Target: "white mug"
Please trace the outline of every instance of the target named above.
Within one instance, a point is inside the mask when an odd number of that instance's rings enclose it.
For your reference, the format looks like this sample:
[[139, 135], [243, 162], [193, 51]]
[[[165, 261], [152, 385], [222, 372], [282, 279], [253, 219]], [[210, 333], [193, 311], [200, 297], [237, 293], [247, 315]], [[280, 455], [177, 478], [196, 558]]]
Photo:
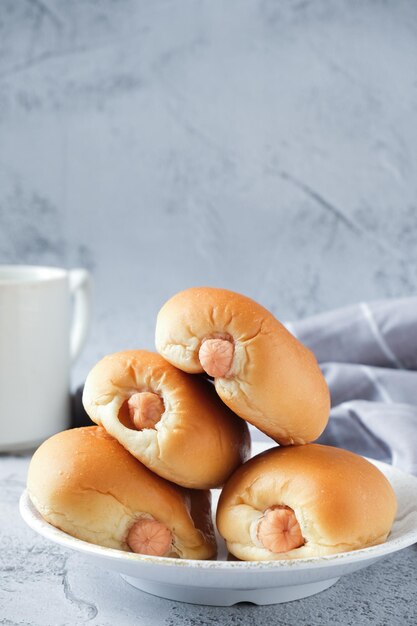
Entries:
[[[53, 434], [68, 427], [70, 418], [70, 365], [77, 357], [85, 341], [90, 315], [90, 274], [84, 269], [65, 270], [58, 267], [17, 266], [0, 266], [0, 453], [32, 448]], [[73, 298], [73, 318], [71, 323], [71, 298]]]

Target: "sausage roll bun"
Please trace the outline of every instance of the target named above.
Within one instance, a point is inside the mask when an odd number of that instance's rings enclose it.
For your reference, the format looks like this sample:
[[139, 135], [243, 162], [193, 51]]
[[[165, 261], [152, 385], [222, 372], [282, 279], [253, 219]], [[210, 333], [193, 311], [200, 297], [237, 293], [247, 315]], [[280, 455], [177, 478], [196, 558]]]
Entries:
[[231, 553], [241, 560], [264, 560], [293, 559], [321, 556], [360, 549], [384, 542], [389, 534], [396, 512], [396, 497], [390, 484], [383, 474], [372, 464], [363, 458], [346, 450], [315, 444], [308, 444], [304, 446], [280, 447], [271, 449], [253, 458], [238, 469], [223, 488], [217, 510], [217, 526]]
[[191, 377], [174, 367], [158, 354], [142, 350], [130, 350], [109, 355], [96, 364], [87, 377], [83, 394], [83, 402], [86, 412], [95, 423], [102, 426], [134, 456], [159, 476], [185, 487], [203, 489], [221, 486], [233, 472], [250, 455], [250, 438], [247, 426], [219, 400], [212, 384], [202, 377]]
[[75, 537], [94, 544], [142, 554], [193, 559], [209, 559], [217, 553], [211, 514], [210, 492], [181, 488], [152, 473], [101, 427], [91, 426], [61, 432], [44, 442], [35, 453], [30, 464], [27, 483], [29, 496], [37, 509], [48, 522]]
[[214, 378], [216, 391], [225, 404], [234, 412], [282, 445], [299, 444], [310, 442], [318, 438], [327, 424], [330, 408], [330, 399], [327, 385], [313, 353], [299, 342], [268, 310], [245, 296], [223, 289], [203, 287], [188, 289], [175, 295], [165, 303], [158, 315], [156, 329], [156, 346], [159, 353], [168, 361], [187, 373], [205, 373]]

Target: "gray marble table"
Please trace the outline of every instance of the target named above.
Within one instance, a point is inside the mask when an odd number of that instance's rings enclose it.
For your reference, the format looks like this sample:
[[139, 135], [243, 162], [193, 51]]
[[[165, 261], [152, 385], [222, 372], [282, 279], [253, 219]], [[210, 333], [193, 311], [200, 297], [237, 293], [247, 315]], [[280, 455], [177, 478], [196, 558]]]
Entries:
[[213, 626], [218, 624], [228, 626], [251, 626], [259, 624], [305, 625], [328, 624], [411, 625], [417, 623], [417, 546], [413, 546], [362, 571], [345, 577], [330, 589], [316, 596], [282, 605], [259, 607], [248, 604], [241, 604], [230, 608], [197, 606], [164, 600], [141, 592], [131, 587], [116, 574], [98, 569], [86, 563], [82, 556], [63, 549], [38, 536], [23, 523], [18, 512], [18, 499], [24, 488], [29, 456], [0, 456], [0, 624], [6, 626], [73, 626], [86, 623], [96, 626], [127, 626], [133, 624], [174, 626]]

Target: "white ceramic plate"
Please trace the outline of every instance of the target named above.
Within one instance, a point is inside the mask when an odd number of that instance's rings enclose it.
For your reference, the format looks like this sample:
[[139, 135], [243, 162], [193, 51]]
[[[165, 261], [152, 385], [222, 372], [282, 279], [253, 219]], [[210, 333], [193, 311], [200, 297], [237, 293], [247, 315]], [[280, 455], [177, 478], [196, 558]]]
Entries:
[[[48, 539], [64, 547], [83, 553], [84, 557], [100, 567], [116, 571], [129, 583], [146, 592], [170, 599], [192, 603], [225, 606], [245, 601], [261, 604], [271, 604], [289, 601], [315, 594], [333, 585], [341, 576], [369, 566], [376, 561], [417, 542], [417, 478], [406, 474], [385, 464], [372, 461], [389, 479], [396, 493], [398, 501], [398, 513], [391, 533], [386, 543], [373, 547], [329, 556], [295, 560], [245, 562], [228, 560], [224, 542], [219, 538], [219, 555], [216, 561], [186, 560], [140, 555], [94, 545], [75, 538], [52, 526], [43, 519], [32, 504], [25, 490], [20, 499], [20, 511], [23, 518], [32, 529]], [[254, 441], [254, 455], [272, 446]], [[220, 491], [213, 490], [214, 509]]]

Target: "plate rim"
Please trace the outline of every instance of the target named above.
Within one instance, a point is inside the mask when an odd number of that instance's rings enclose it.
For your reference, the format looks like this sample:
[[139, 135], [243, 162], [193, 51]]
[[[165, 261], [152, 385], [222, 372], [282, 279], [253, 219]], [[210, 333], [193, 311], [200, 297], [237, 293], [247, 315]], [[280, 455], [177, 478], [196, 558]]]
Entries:
[[[30, 528], [47, 539], [55, 543], [82, 553], [101, 558], [132, 563], [136, 562], [148, 566], [154, 565], [158, 566], [188, 568], [209, 570], [213, 569], [222, 571], [226, 570], [241, 571], [255, 570], [290, 571], [325, 567], [329, 567], [356, 562], [374, 560], [388, 555], [410, 546], [417, 542], [417, 525], [392, 541], [356, 550], [328, 555], [295, 559], [284, 559], [248, 561], [207, 560], [179, 559], [136, 554], [90, 543], [72, 536], [44, 520], [31, 501], [26, 488], [20, 496], [19, 506], [20, 515]], [[417, 477], [402, 471], [388, 464], [372, 459], [367, 459], [380, 469], [386, 469], [409, 480], [414, 480], [417, 493]]]

